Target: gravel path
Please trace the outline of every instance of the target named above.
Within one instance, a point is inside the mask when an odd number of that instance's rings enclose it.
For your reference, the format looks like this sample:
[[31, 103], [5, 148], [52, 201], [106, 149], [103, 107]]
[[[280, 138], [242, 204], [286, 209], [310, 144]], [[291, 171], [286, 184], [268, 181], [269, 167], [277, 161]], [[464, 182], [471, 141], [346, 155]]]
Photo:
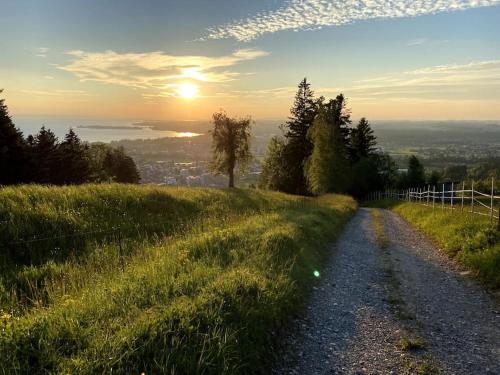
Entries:
[[418, 324], [422, 336], [428, 342], [428, 349], [434, 359], [439, 363], [443, 374], [500, 374], [500, 307], [497, 300], [478, 285], [467, 278], [451, 261], [423, 236], [412, 229], [402, 218], [390, 211], [384, 210], [385, 231], [391, 242], [390, 252], [404, 295], [405, 302]]
[[[382, 221], [391, 244], [388, 249], [379, 246], [374, 231], [370, 210], [362, 208], [347, 226], [342, 236], [334, 247], [331, 262], [323, 269], [320, 282], [314, 289], [305, 313], [294, 321], [289, 335], [285, 338], [283, 352], [271, 370], [275, 374], [427, 374], [433, 373], [448, 374], [500, 374], [499, 316], [493, 299], [485, 292], [460, 276], [428, 241], [411, 229], [405, 222], [392, 212], [384, 211]], [[424, 349], [407, 351], [400, 347], [401, 339], [419, 336], [426, 342]]]

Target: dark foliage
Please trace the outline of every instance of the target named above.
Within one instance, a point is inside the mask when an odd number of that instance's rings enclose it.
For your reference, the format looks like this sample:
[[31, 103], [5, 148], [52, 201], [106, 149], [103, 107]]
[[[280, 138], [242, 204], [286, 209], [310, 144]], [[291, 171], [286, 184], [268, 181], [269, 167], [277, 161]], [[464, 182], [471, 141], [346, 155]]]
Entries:
[[396, 164], [389, 156], [376, 152], [376, 138], [367, 119], [363, 117], [355, 128], [351, 128], [351, 111], [347, 107], [345, 98], [342, 93], [327, 101], [322, 97], [315, 99], [309, 83], [305, 79], [300, 83], [291, 112], [291, 116], [285, 125], [285, 139], [273, 138], [270, 142], [259, 185], [262, 188], [273, 189], [295, 194], [321, 194], [330, 192], [349, 193], [357, 197], [362, 197], [372, 191], [394, 186], [398, 178]]
[[308, 193], [307, 183], [304, 170], [306, 162], [312, 152], [313, 145], [306, 135], [312, 126], [318, 110], [318, 104], [322, 99], [316, 100], [309, 82], [305, 77], [300, 83], [295, 98], [294, 103], [290, 111], [291, 115], [285, 125], [286, 130], [285, 135], [287, 142], [284, 148], [283, 153], [288, 180], [283, 191], [290, 193], [303, 195]]
[[109, 148], [106, 152], [103, 162], [102, 167], [105, 172], [107, 177], [114, 182], [125, 183], [139, 183], [140, 179], [140, 175], [132, 158], [125, 153], [123, 148], [113, 149]]
[[425, 171], [424, 167], [416, 156], [412, 155], [409, 159], [408, 164], [407, 180], [406, 182], [408, 187], [421, 187], [425, 185]]
[[357, 126], [351, 131], [350, 141], [351, 157], [353, 161], [357, 161], [362, 158], [367, 158], [375, 152], [376, 148], [376, 138], [373, 131], [370, 126], [369, 122], [363, 117], [359, 122]]
[[88, 182], [111, 181], [129, 183], [138, 183], [140, 179], [139, 173], [133, 160], [121, 149], [114, 149], [106, 145], [89, 145], [81, 141], [76, 133], [71, 128], [61, 143], [52, 131], [43, 126], [35, 136], [31, 135], [24, 139], [23, 135], [14, 125], [8, 113], [8, 108], [1, 99], [0, 107], [0, 185], [6, 185], [24, 183], [56, 184], [60, 185], [77, 184]]
[[0, 99], [0, 185], [6, 185], [26, 181], [27, 168], [28, 164], [26, 148], [27, 146], [21, 131], [15, 127], [9, 115], [7, 107], [4, 102], [4, 99]]
[[283, 127], [285, 140], [272, 139], [266, 160], [264, 162], [264, 172], [261, 177], [259, 185], [293, 194], [300, 194], [304, 195], [309, 193], [305, 173], [305, 165], [312, 152], [313, 146], [307, 135], [309, 130], [312, 126], [319, 107], [324, 98], [315, 99], [310, 83], [305, 78], [299, 83], [293, 106], [290, 110], [291, 115]]

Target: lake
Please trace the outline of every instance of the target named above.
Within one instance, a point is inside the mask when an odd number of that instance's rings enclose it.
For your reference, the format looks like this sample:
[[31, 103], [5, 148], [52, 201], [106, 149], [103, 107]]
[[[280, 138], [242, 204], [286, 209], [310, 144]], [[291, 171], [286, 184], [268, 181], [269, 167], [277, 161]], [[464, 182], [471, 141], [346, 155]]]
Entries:
[[125, 139], [148, 139], [166, 137], [190, 137], [198, 135], [198, 133], [178, 131], [166, 130], [158, 130], [143, 126], [133, 125], [142, 122], [142, 120], [121, 120], [76, 118], [64, 118], [21, 116], [12, 116], [14, 123], [26, 136], [37, 133], [43, 125], [52, 130], [61, 141], [71, 127], [79, 135], [82, 140], [90, 142], [107, 142]]

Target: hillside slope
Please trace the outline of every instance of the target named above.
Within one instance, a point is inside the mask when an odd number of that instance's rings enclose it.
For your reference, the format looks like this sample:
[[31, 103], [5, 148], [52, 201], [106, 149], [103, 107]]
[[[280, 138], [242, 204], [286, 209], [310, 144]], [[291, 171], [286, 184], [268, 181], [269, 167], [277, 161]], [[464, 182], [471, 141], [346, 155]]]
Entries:
[[110, 373], [246, 373], [263, 371], [271, 354], [274, 340], [282, 324], [297, 308], [328, 255], [326, 244], [333, 240], [357, 206], [350, 197], [328, 196], [317, 199], [296, 197], [253, 190], [220, 190], [111, 185], [88, 185], [62, 188], [30, 186], [0, 189], [0, 207], [2, 259], [2, 277], [0, 281], [0, 312], [2, 328], [0, 332], [0, 370], [4, 373]]

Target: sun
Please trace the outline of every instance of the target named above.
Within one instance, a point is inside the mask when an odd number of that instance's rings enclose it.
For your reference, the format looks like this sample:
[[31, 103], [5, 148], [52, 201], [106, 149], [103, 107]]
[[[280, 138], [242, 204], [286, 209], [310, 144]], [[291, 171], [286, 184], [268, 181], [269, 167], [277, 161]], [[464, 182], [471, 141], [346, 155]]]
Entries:
[[192, 99], [196, 97], [198, 93], [199, 89], [200, 88], [196, 85], [192, 83], [186, 82], [180, 84], [177, 90], [177, 94], [182, 98], [187, 99]]

